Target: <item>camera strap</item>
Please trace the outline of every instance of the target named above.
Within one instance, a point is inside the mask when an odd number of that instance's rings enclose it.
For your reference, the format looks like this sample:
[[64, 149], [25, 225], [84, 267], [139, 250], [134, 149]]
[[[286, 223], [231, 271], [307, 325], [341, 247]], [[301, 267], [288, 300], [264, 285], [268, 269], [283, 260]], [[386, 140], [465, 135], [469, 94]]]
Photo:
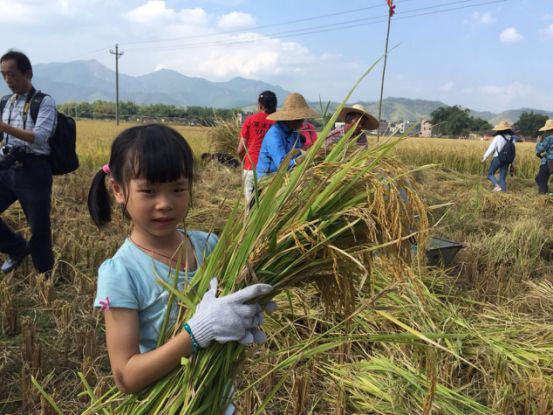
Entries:
[[[23, 129], [25, 129], [30, 109], [30, 103], [32, 99], [36, 92], [36, 90], [33, 86], [28, 93], [26, 97], [22, 115], [23, 125]], [[16, 100], [16, 95], [14, 94], [10, 99], [10, 104], [7, 124], [10, 125], [11, 121], [12, 113]], [[5, 144], [7, 145], [9, 136], [6, 133], [6, 140]]]
[[27, 128], [26, 127], [26, 124], [28, 117], [30, 109], [30, 103], [32, 99], [36, 92], [35, 88], [33, 86], [31, 89], [27, 94], [25, 102], [22, 116], [23, 120], [23, 129]]

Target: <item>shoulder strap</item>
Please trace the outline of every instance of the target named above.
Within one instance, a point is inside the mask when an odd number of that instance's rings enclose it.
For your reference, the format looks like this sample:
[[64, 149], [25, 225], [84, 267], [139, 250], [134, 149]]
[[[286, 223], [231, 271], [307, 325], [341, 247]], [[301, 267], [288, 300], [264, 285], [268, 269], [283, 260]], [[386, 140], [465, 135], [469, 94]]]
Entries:
[[[3, 111], [7, 103], [11, 97], [11, 95], [4, 95], [0, 100], [0, 122], [2, 119]], [[0, 132], [0, 141], [3, 141], [5, 136], [3, 132]]]
[[30, 114], [34, 124], [35, 122], [36, 124], [36, 119], [37, 119], [40, 106], [42, 102], [42, 101], [47, 94], [44, 93], [39, 90], [40, 91], [36, 91], [32, 98], [30, 102]]

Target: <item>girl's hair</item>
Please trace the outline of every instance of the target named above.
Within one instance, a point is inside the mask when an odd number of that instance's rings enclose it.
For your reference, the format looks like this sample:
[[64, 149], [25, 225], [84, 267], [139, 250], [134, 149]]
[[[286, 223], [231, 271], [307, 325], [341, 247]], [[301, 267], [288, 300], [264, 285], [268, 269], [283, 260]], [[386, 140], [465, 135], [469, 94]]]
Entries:
[[88, 197], [88, 208], [93, 221], [99, 228], [111, 222], [111, 201], [106, 187], [105, 180], [106, 175], [110, 174], [112, 178], [126, 190], [131, 179], [143, 178], [152, 183], [175, 181], [182, 177], [188, 178], [189, 186], [192, 186], [193, 174], [193, 154], [190, 147], [182, 135], [172, 128], [157, 124], [144, 125], [129, 128], [120, 133], [113, 142], [111, 148], [111, 154], [108, 165], [109, 169], [100, 169], [93, 178]]
[[277, 103], [277, 98], [274, 92], [268, 90], [260, 93], [258, 99], [258, 103], [262, 109], [263, 108], [265, 113], [270, 114], [274, 113], [276, 111]]

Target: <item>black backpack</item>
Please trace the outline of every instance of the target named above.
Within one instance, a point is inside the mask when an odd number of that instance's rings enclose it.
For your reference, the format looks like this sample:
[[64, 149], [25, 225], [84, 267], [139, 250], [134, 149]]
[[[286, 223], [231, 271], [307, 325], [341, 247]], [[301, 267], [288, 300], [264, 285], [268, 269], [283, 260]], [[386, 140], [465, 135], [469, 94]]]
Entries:
[[498, 159], [502, 165], [514, 163], [513, 162], [516, 156], [516, 150], [514, 142], [515, 140], [515, 136], [513, 136], [509, 139], [502, 135], [503, 138], [506, 142], [502, 149], [498, 153]]
[[[79, 161], [76, 152], [76, 124], [73, 118], [69, 117], [57, 111], [57, 125], [55, 131], [49, 140], [50, 150], [50, 162], [53, 175], [63, 175], [75, 171], [79, 166]], [[40, 91], [36, 92], [33, 87], [30, 93], [30, 116], [35, 124], [41, 103], [46, 94]], [[0, 102], [0, 114], [2, 114], [5, 106], [12, 95], [3, 96]]]

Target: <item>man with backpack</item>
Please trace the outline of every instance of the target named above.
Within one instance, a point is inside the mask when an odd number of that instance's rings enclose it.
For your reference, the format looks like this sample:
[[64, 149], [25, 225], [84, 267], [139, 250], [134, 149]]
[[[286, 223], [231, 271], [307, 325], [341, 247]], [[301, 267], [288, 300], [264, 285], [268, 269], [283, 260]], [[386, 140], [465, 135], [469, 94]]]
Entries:
[[30, 241], [26, 241], [20, 234], [16, 233], [0, 218], [0, 252], [8, 255], [0, 270], [5, 273], [18, 267], [26, 256], [30, 253], [35, 269], [40, 273], [48, 273], [54, 265], [50, 216], [52, 185], [52, 168], [50, 162], [50, 137], [55, 133], [57, 122], [57, 113], [54, 100], [48, 94], [42, 97], [36, 117], [31, 116], [31, 101], [36, 92], [32, 84], [33, 71], [29, 58], [21, 52], [10, 50], [0, 58], [0, 69], [5, 82], [13, 93], [7, 100], [3, 98], [3, 108], [1, 113], [0, 130], [3, 140], [0, 155], [0, 214], [16, 201], [20, 203], [31, 229]]
[[[489, 156], [493, 156], [489, 169], [487, 177], [494, 186], [493, 191], [502, 192], [506, 192], [506, 178], [509, 167], [514, 170], [514, 162], [516, 155], [516, 150], [515, 145], [516, 137], [508, 121], [502, 120], [493, 129], [497, 133], [486, 151], [481, 162], [484, 163]], [[500, 174], [498, 181], [495, 175], [499, 169]]]

